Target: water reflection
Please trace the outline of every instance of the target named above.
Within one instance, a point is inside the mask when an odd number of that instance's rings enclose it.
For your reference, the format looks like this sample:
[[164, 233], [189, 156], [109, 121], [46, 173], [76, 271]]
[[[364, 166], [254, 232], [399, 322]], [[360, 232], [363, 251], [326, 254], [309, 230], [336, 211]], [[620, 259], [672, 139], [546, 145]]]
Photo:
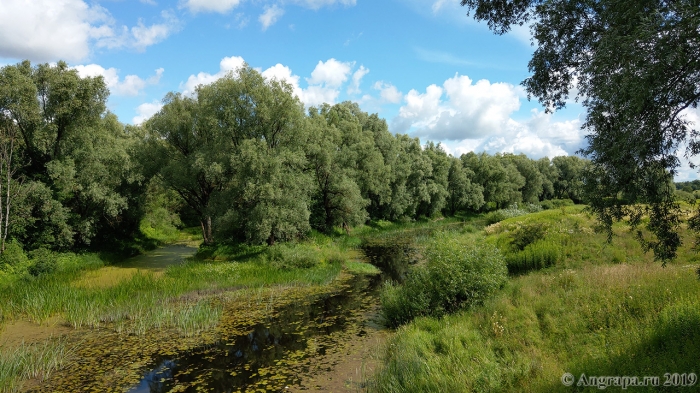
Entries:
[[140, 382], [129, 391], [141, 393], [156, 393], [172, 391], [192, 392], [201, 390], [220, 393], [261, 389], [269, 391], [283, 391], [285, 386], [298, 384], [301, 380], [299, 375], [326, 365], [314, 364], [316, 358], [320, 358], [342, 341], [366, 334], [367, 311], [377, 305], [377, 292], [382, 281], [387, 279], [402, 281], [407, 272], [408, 264], [415, 259], [415, 248], [412, 239], [365, 242], [363, 249], [370, 262], [379, 267], [383, 273], [379, 276], [355, 276], [335, 292], [283, 307], [262, 323], [253, 326], [248, 334], [226, 337], [214, 346], [203, 347], [176, 357], [163, 357], [154, 359], [155, 368], [147, 371]]

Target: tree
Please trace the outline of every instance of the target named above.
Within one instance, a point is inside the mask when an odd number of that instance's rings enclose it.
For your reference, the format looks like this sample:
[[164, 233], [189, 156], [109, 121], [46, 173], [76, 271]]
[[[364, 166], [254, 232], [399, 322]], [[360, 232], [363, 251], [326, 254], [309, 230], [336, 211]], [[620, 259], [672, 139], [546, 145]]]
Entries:
[[[311, 108], [309, 112], [310, 133], [307, 154], [308, 163], [315, 185], [314, 198], [312, 212], [312, 225], [316, 228], [326, 232], [330, 231], [335, 226], [340, 225], [346, 228], [362, 223], [368, 218], [365, 208], [369, 202], [362, 197], [360, 188], [354, 178], [358, 172], [357, 154], [353, 154], [355, 144], [347, 145], [348, 140], [356, 139], [344, 134], [353, 133], [361, 133], [361, 124], [350, 122], [339, 123], [335, 118], [336, 112], [330, 106], [324, 105], [319, 109]], [[344, 128], [339, 130], [336, 124]], [[335, 123], [329, 125], [329, 120]]]
[[491, 156], [483, 152], [477, 155], [473, 151], [460, 157], [465, 167], [474, 172], [474, 176], [472, 182], [480, 185], [483, 189], [483, 197], [485, 203], [491, 203], [494, 207], [498, 208], [522, 201], [522, 195], [520, 190], [525, 184], [525, 179], [517, 170], [516, 166], [500, 155]]
[[448, 175], [448, 188], [447, 207], [452, 216], [459, 210], [477, 210], [482, 207], [484, 203], [483, 192], [483, 187], [470, 181], [475, 174], [469, 168], [464, 167], [462, 161], [458, 158], [450, 157], [450, 165]]
[[546, 200], [554, 198], [554, 184], [557, 180], [559, 176], [558, 170], [552, 163], [548, 157], [544, 157], [536, 161], [537, 167], [542, 176], [543, 181], [542, 186], [542, 191], [539, 196], [540, 200]]
[[[632, 2], [621, 0], [582, 1], [498, 0], [462, 0], [461, 4], [467, 6], [477, 20], [484, 20], [495, 33], [504, 34], [513, 25], [531, 24], [534, 42], [538, 46], [528, 66], [533, 75], [523, 82], [529, 95], [534, 96], [550, 111], [563, 107], [575, 87], [575, 99], [580, 100], [588, 112], [583, 127], [590, 132], [587, 138], [590, 145], [582, 151], [592, 162], [586, 181], [591, 207], [610, 232], [613, 221], [631, 217], [628, 221], [633, 227], [646, 226], [654, 236], [649, 238], [637, 232], [644, 247], [654, 252], [655, 258], [665, 261], [674, 257], [680, 241], [678, 235], [679, 209], [671, 190], [666, 185], [681, 165], [677, 155], [681, 146], [686, 146], [685, 155], [691, 157], [700, 153], [699, 125], [688, 121], [686, 109], [697, 108], [700, 98], [700, 9], [696, 0], [646, 0]], [[646, 215], [650, 216], [647, 225], [640, 218]], [[635, 195], [634, 201], [621, 195]]]
[[190, 97], [184, 97], [178, 93], [170, 93], [163, 99], [164, 107], [144, 124], [147, 133], [140, 155], [146, 177], [159, 176], [165, 186], [176, 191], [189, 207], [196, 212], [200, 223], [205, 244], [213, 244], [211, 202], [216, 193], [221, 192], [226, 183], [225, 162], [224, 154], [221, 150], [221, 138], [211, 128], [197, 100]]
[[552, 164], [556, 169], [558, 175], [553, 184], [554, 194], [557, 198], [567, 198], [571, 199], [576, 203], [581, 203], [583, 199], [584, 174], [587, 163], [587, 161], [576, 156], [559, 156], [552, 159]]
[[105, 105], [109, 92], [102, 77], [81, 77], [64, 62], [32, 66], [30, 62], [25, 61], [19, 64], [2, 67], [0, 71], [0, 115], [5, 128], [9, 125], [16, 131], [16, 154], [12, 156], [19, 168], [16, 175], [25, 178], [27, 187], [15, 205], [16, 221], [10, 232], [27, 247], [39, 247], [66, 248], [74, 245], [89, 246], [95, 238], [106, 238], [105, 232], [111, 233], [110, 244], [114, 244], [114, 233], [124, 234], [137, 229], [128, 210], [137, 207], [129, 204], [130, 192], [138, 191], [138, 180], [128, 152], [134, 141], [114, 115], [108, 112]]
[[0, 255], [5, 251], [5, 246], [10, 229], [10, 224], [16, 220], [11, 219], [11, 213], [14, 213], [13, 206], [20, 191], [22, 183], [15, 177], [19, 168], [15, 159], [18, 142], [17, 137], [18, 133], [17, 128], [17, 124], [12, 120], [0, 114]]
[[543, 190], [543, 177], [537, 168], [534, 161], [523, 154], [516, 155], [510, 154], [504, 154], [502, 158], [509, 160], [517, 169], [521, 176], [525, 179], [525, 183], [520, 190], [522, 194], [522, 199], [524, 202], [535, 203], [539, 201], [539, 197]]

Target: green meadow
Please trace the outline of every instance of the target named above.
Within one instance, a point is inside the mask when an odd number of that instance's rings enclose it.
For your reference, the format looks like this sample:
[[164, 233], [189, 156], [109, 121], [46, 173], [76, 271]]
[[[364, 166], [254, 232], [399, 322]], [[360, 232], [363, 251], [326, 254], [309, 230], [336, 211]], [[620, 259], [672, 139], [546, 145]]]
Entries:
[[[643, 251], [625, 227], [615, 227], [612, 243], [607, 243], [605, 235], [595, 231], [596, 222], [579, 206], [568, 206], [509, 218], [492, 224], [477, 232], [457, 232], [449, 235], [450, 241], [477, 248], [493, 245], [499, 249], [509, 272], [501, 287], [485, 299], [467, 299], [449, 312], [435, 313], [434, 307], [406, 318], [412, 321], [400, 326], [386, 347], [381, 367], [368, 386], [370, 392], [539, 392], [598, 391], [600, 387], [577, 386], [582, 376], [658, 376], [660, 384], [681, 384], [683, 379], [674, 380], [672, 374], [699, 373], [697, 355], [700, 351], [700, 284], [697, 276], [698, 262], [696, 254], [689, 249], [693, 239], [687, 237], [677, 259], [664, 267]], [[397, 289], [389, 285], [384, 292], [383, 305], [396, 306], [391, 296]], [[422, 284], [423, 293], [445, 289], [445, 284]], [[560, 381], [566, 372], [575, 377], [573, 387], [566, 386]], [[631, 391], [657, 391], [660, 387], [627, 387]], [[444, 237], [440, 243], [426, 242], [426, 248], [443, 248]], [[427, 266], [441, 263], [427, 257]], [[413, 299], [420, 297], [421, 290], [413, 290]], [[435, 256], [443, 259], [451, 257], [445, 253]], [[607, 390], [620, 391], [620, 387], [609, 386]]]

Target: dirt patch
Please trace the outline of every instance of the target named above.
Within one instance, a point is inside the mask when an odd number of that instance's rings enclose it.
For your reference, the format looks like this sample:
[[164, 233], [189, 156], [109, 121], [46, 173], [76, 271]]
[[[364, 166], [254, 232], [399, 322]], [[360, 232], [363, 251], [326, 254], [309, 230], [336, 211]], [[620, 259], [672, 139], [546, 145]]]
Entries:
[[159, 276], [163, 275], [166, 270], [169, 266], [181, 263], [188, 257], [192, 256], [196, 253], [197, 248], [187, 244], [172, 244], [160, 248], [128, 259], [121, 263], [105, 267], [92, 271], [86, 273], [78, 280], [73, 284], [79, 287], [90, 288], [106, 288], [114, 286], [140, 272], [147, 272]]
[[0, 333], [0, 347], [4, 350], [10, 350], [18, 347], [24, 344], [29, 345], [36, 343], [42, 342], [48, 339], [67, 335], [75, 330], [70, 328], [59, 317], [53, 317], [44, 323], [40, 324], [24, 320], [18, 320], [6, 323], [2, 325]]
[[365, 316], [365, 323], [355, 336], [349, 339], [334, 351], [329, 352], [322, 358], [313, 359], [318, 364], [328, 365], [325, 370], [301, 377], [301, 383], [290, 387], [285, 391], [314, 393], [327, 392], [350, 392], [354, 393], [366, 391], [367, 383], [380, 365], [385, 343], [392, 334], [390, 330], [383, 327], [380, 321], [378, 304]]

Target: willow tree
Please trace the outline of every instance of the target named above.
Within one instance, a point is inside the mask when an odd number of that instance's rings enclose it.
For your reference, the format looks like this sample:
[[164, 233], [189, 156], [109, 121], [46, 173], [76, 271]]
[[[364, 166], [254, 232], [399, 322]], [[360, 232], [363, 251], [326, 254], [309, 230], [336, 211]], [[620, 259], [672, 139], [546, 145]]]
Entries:
[[[486, 21], [494, 32], [502, 35], [514, 25], [530, 24], [536, 49], [529, 64], [532, 75], [523, 82], [528, 94], [537, 98], [549, 111], [564, 107], [569, 98], [581, 100], [588, 113], [583, 128], [589, 131], [588, 146], [582, 152], [593, 160], [586, 183], [591, 207], [611, 233], [612, 222], [625, 219], [635, 228], [646, 227], [653, 235], [648, 237], [638, 230], [638, 238], [646, 249], [653, 250], [655, 258], [665, 261], [674, 257], [679, 244], [679, 206], [674, 200], [673, 189], [667, 186], [681, 164], [678, 156], [685, 148], [685, 156], [692, 157], [700, 153], [700, 126], [689, 119], [687, 110], [696, 108], [700, 102], [700, 9], [697, 0], [643, 0], [639, 1], [613, 0], [590, 1], [494, 0], [462, 0], [461, 4], [473, 11], [475, 19]], [[691, 225], [700, 228], [695, 218]]]

